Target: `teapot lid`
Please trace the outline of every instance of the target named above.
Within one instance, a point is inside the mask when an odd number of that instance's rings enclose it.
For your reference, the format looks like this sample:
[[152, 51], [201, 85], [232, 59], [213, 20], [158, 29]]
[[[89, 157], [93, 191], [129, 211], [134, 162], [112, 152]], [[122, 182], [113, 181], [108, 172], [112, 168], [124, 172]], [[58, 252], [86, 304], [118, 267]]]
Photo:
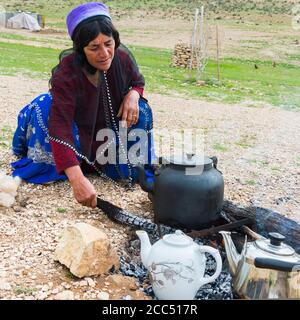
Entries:
[[177, 165], [181, 165], [187, 167], [192, 166], [190, 167], [198, 166], [211, 167], [213, 162], [214, 161], [210, 158], [205, 156], [197, 155], [196, 155], [192, 153], [188, 153], [184, 155], [176, 155], [163, 159], [166, 160], [168, 164], [169, 163]]
[[180, 230], [176, 230], [175, 233], [166, 235], [163, 236], [162, 240], [168, 244], [169, 244], [177, 246], [190, 246], [193, 241], [193, 239], [192, 238], [188, 236]]
[[269, 235], [269, 239], [257, 240], [255, 242], [256, 245], [261, 249], [270, 253], [283, 256], [290, 256], [295, 254], [295, 250], [291, 247], [281, 242], [285, 241], [285, 237], [279, 233], [273, 232], [271, 232], [267, 235]]

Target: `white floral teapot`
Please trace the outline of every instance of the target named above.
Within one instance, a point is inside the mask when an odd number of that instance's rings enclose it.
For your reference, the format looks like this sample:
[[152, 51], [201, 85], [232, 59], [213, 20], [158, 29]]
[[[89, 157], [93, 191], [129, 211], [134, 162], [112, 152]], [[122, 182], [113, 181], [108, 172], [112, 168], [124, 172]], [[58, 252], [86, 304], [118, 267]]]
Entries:
[[[177, 230], [174, 234], [165, 235], [153, 245], [151, 245], [147, 232], [139, 229], [136, 233], [141, 242], [141, 258], [142, 262], [149, 272], [153, 290], [157, 298], [161, 300], [190, 300], [194, 299], [196, 294], [200, 287], [215, 280], [220, 274], [222, 267], [222, 261], [218, 250], [208, 246], [201, 246], [195, 243], [192, 238], [184, 234], [181, 230]], [[214, 274], [208, 277], [204, 277], [206, 262], [205, 252], [211, 254], [216, 261], [217, 266]]]

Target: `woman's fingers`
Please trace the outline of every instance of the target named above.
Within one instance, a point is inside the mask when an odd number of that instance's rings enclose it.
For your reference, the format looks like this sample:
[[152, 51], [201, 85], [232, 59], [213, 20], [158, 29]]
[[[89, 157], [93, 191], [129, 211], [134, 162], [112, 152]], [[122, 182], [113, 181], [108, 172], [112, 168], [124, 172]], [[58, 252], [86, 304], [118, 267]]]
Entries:
[[96, 207], [97, 203], [96, 196], [92, 197], [91, 199], [82, 201], [83, 202], [79, 202], [84, 206], [94, 208]]
[[95, 207], [96, 205], [96, 192], [93, 186], [86, 177], [83, 176], [81, 179], [77, 179], [75, 180], [71, 183], [73, 190], [74, 195], [77, 201], [84, 206], [91, 207]]
[[118, 116], [121, 116], [122, 113], [122, 121], [125, 125], [126, 122], [126, 127], [128, 128], [137, 123], [138, 121], [139, 113], [139, 109], [138, 105], [139, 95], [137, 91], [133, 90], [130, 90], [124, 98], [122, 104], [118, 113]]
[[130, 127], [138, 122], [139, 114], [139, 112], [138, 105], [131, 107], [128, 108], [127, 118], [126, 119], [127, 127]]
[[134, 124], [135, 120], [135, 116], [134, 111], [130, 111], [132, 112], [128, 113], [127, 122], [127, 127], [130, 127]]
[[137, 105], [136, 113], [134, 115], [134, 123], [132, 124], [136, 124], [138, 122], [139, 116], [139, 108]]
[[95, 195], [91, 201], [91, 206], [92, 208], [96, 208], [97, 204], [97, 196]]
[[118, 112], [117, 117], [121, 117], [122, 116], [123, 108], [123, 102], [120, 107]]

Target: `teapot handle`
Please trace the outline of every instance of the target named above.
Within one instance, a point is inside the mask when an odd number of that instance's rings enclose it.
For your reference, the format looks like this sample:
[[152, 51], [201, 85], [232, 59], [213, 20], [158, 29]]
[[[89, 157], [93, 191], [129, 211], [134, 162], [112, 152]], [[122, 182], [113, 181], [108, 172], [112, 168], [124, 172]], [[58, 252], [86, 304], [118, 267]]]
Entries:
[[222, 260], [220, 254], [218, 250], [209, 246], [199, 246], [198, 251], [203, 254], [206, 253], [208, 253], [212, 255], [216, 262], [217, 266], [215, 272], [212, 276], [206, 277], [202, 277], [204, 278], [200, 279], [200, 285], [199, 287], [203, 286], [203, 285], [214, 281], [220, 274], [222, 270]]

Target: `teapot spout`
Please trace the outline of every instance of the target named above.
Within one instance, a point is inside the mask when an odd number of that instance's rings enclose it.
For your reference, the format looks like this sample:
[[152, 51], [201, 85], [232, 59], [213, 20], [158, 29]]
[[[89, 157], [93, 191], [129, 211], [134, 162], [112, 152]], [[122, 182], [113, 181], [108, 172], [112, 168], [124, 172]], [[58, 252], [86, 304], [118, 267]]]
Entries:
[[147, 262], [152, 246], [150, 242], [149, 237], [146, 231], [142, 230], [137, 230], [136, 233], [140, 240], [141, 244], [141, 259], [143, 264], [146, 268], [148, 267]]
[[219, 233], [223, 236], [227, 258], [229, 266], [229, 270], [232, 276], [235, 276], [237, 271], [237, 267], [239, 262], [241, 258], [241, 255], [238, 253], [234, 244], [231, 237], [231, 232], [225, 231], [220, 231]]

